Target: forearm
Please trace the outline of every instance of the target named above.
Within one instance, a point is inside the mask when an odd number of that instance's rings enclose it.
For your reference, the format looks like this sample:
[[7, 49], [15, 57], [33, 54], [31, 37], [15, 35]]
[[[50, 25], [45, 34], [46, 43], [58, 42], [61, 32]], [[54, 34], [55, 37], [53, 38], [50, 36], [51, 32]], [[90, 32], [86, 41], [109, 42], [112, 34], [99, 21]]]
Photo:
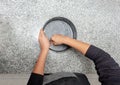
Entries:
[[[120, 77], [119, 78], [120, 72], [120, 68], [119, 66], [109, 54], [102, 50], [96, 47], [91, 45], [91, 47], [89, 44], [76, 40], [71, 38], [65, 37], [64, 42], [63, 40], [64, 44], [65, 44], [70, 46], [76, 49], [89, 58], [94, 61], [97, 72], [99, 76], [99, 80], [103, 83], [101, 84], [106, 83], [110, 82], [108, 83], [112, 83], [116, 84], [114, 83], [119, 83]], [[107, 77], [108, 79], [105, 78]]]
[[72, 47], [80, 52], [84, 55], [85, 55], [87, 51], [90, 46], [88, 43], [83, 43], [85, 42], [80, 41], [67, 37], [66, 36], [63, 42], [65, 44], [71, 47]]
[[35, 73], [39, 74], [44, 75], [44, 71], [45, 63], [48, 51], [41, 51], [38, 58], [37, 62], [34, 68], [33, 73]]
[[28, 85], [42, 85], [43, 83], [44, 71], [45, 63], [49, 49], [50, 44], [48, 39], [45, 35], [43, 30], [41, 28], [38, 39], [39, 40], [41, 52], [40, 53], [38, 59], [36, 63], [33, 71], [31, 75], [27, 84]]
[[49, 50], [42, 51], [44, 50], [42, 50], [39, 55], [37, 62], [35, 65], [34, 69], [31, 75], [27, 84], [28, 85], [42, 85], [43, 83], [43, 79], [44, 71], [45, 63], [48, 51]]

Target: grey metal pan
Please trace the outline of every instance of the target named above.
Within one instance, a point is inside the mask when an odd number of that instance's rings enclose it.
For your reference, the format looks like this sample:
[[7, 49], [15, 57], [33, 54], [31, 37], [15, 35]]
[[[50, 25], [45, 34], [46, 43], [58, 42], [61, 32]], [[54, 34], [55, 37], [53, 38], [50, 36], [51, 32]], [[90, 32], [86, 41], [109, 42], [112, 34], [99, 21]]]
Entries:
[[[43, 27], [43, 29], [46, 35], [49, 39], [55, 34], [61, 34], [72, 38], [75, 39], [77, 38], [77, 33], [76, 29], [74, 25], [71, 21], [66, 18], [62, 17], [55, 17], [47, 21]], [[52, 50], [58, 52], [64, 51], [68, 49], [69, 48], [71, 48], [69, 46], [65, 45], [61, 45], [57, 46], [52, 45], [50, 46], [50, 50]]]

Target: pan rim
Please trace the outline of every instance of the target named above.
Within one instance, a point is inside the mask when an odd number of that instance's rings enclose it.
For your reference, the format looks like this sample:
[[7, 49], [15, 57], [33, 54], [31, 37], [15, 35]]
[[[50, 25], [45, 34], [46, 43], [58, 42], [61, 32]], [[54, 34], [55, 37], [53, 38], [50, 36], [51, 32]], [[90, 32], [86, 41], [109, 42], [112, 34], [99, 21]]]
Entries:
[[[45, 28], [50, 22], [55, 21], [62, 21], [68, 24], [70, 27], [72, 31], [73, 35], [73, 39], [77, 39], [77, 31], [75, 25], [68, 19], [64, 17], [55, 17], [50, 19], [44, 24], [43, 29], [44, 30]], [[70, 48], [70, 46], [66, 46], [66, 48], [62, 50], [55, 50], [51, 48], [48, 48], [53, 51], [60, 52], [64, 51]]]

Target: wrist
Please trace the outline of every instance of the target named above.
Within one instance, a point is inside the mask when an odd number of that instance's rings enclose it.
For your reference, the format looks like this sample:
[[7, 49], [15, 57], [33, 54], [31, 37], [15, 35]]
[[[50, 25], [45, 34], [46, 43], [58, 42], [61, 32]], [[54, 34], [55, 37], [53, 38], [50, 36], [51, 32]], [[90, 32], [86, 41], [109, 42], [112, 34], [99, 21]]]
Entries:
[[44, 47], [40, 48], [42, 52], [46, 52], [49, 51], [49, 47]]
[[48, 53], [43, 51], [42, 50], [39, 54], [38, 60], [44, 60], [45, 61], [47, 57], [47, 55]]
[[66, 44], [67, 46], [69, 39], [70, 41], [70, 38], [66, 36], [63, 38], [63, 44]]
[[49, 50], [50, 49], [41, 49], [40, 53], [42, 54], [46, 54], [47, 56], [47, 54]]
[[47, 49], [45, 50], [41, 50], [41, 53], [48, 53], [49, 50]]

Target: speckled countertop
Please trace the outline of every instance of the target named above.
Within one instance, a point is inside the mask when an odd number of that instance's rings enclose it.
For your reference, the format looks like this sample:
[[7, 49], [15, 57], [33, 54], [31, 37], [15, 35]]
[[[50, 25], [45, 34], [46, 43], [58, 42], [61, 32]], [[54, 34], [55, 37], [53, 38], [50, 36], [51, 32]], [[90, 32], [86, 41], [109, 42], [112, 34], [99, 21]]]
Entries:
[[[45, 22], [49, 19], [58, 16], [65, 17], [71, 20], [75, 25], [77, 29], [78, 39], [92, 44], [97, 46], [101, 48], [110, 53], [113, 58], [120, 64], [120, 15], [120, 1], [118, 0], [0, 0], [0, 73], [16, 73], [14, 74], [23, 73], [30, 73], [35, 63], [40, 50], [39, 45], [37, 41], [37, 37], [39, 33], [40, 28], [42, 28]], [[83, 56], [78, 52], [73, 49], [69, 49], [68, 51], [62, 52], [57, 53], [52, 51], [49, 51], [48, 57], [47, 59], [45, 72], [56, 72], [65, 71], [74, 72], [91, 73], [95, 73], [94, 66], [94, 64], [88, 59]]]

